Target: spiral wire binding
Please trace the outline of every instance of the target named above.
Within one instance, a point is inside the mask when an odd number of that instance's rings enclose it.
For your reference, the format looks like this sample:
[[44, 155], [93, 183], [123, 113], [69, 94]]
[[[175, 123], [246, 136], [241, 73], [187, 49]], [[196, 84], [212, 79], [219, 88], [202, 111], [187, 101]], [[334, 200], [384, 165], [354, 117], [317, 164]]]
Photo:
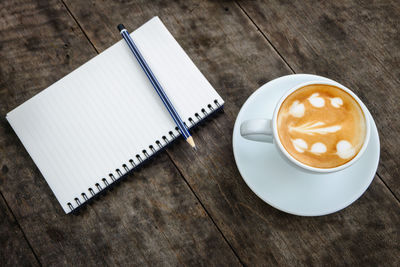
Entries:
[[[174, 131], [169, 131], [167, 135], [162, 136], [161, 139], [164, 143], [164, 145], [160, 140], [156, 140], [155, 143], [158, 148], [157, 150], [153, 145], [149, 145], [148, 147], [150, 154], [147, 151], [147, 149], [143, 149], [142, 152], [143, 156], [138, 154], [135, 155], [136, 160], [140, 163], [136, 164], [132, 158], [127, 161], [130, 163], [125, 163], [121, 165], [125, 173], [123, 173], [118, 167], [115, 171], [118, 177], [116, 177], [113, 173], [109, 173], [109, 177], [111, 181], [111, 184], [105, 177], [101, 178], [100, 182], [94, 184], [94, 187], [89, 187], [87, 191], [91, 194], [88, 198], [88, 194], [84, 192], [81, 193], [81, 197], [83, 201], [82, 203], [79, 197], [74, 197], [75, 207], [70, 201], [67, 204], [71, 211], [74, 211], [83, 204], [90, 200], [106, 189], [108, 187], [118, 181], [126, 174], [132, 171], [139, 166], [145, 161], [160, 151], [168, 145], [174, 140], [179, 137], [172, 132]], [[191, 128], [198, 124], [209, 115], [222, 108], [223, 106], [215, 98], [214, 102], [216, 109], [210, 104], [206, 105], [209, 111], [208, 113], [205, 108], [200, 109], [203, 117], [196, 112], [193, 116], [197, 119], [196, 123], [191, 116], [188, 119]], [[177, 126], [174, 130], [180, 134], [182, 134]], [[97, 193], [96, 191], [92, 188], [97, 188]], [[166, 138], [170, 135], [170, 139]], [[187, 126], [185, 122], [183, 123]]]

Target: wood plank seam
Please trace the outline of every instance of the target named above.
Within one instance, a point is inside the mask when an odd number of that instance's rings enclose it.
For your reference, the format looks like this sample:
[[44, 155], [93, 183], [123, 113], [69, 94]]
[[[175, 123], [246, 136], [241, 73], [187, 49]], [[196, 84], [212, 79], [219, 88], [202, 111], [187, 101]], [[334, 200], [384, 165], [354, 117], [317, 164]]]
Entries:
[[377, 172], [376, 174], [383, 183], [387, 188], [393, 196], [398, 202], [399, 204], [400, 202], [400, 200], [396, 195], [390, 188]]
[[264, 38], [270, 45], [273, 49], [284, 62], [287, 66], [294, 74], [296, 73], [294, 70], [286, 60], [283, 56], [268, 38], [265, 34], [259, 27], [255, 22], [249, 15], [241, 6], [236, 0], [235, 3], [239, 8], [251, 22], [256, 28], [257, 30]]
[[6, 205], [6, 206], [16, 223], [18, 228], [21, 232], [23, 236], [24, 239], [31, 250], [36, 260], [40, 266], [43, 266], [33, 248], [26, 235], [21, 226], [16, 218], [16, 217], [6, 200], [1, 191], [0, 190], [0, 195]]
[[66, 4], [63, 0], [60, 0], [62, 4], [63, 4], [66, 9], [68, 14], [70, 15], [77, 25], [86, 38], [87, 40], [91, 45], [98, 55], [100, 53], [93, 43], [89, 38], [85, 31], [83, 29], [78, 21]]
[[222, 231], [218, 226], [211, 215], [202, 202], [190, 185], [179, 168], [175, 163], [168, 151], [166, 151], [168, 157], [180, 175], [183, 180], [202, 207], [214, 225], [225, 241], [229, 247], [230, 247], [234, 254], [235, 255], [242, 266], [245, 266], [238, 254], [225, 236]]
[[[270, 44], [277, 53], [281, 58], [293, 72], [294, 73], [296, 73], [289, 64], [286, 60], [277, 49], [260, 28], [240, 4], [236, 1], [235, 2], [236, 4], [249, 19], [254, 25], [257, 29], [262, 35]], [[384, 71], [395, 80], [398, 81], [400, 81], [398, 77], [393, 76], [393, 74], [387, 69], [385, 64], [375, 56], [373, 52], [372, 55], [375, 59], [381, 66]]]
[[[296, 73], [294, 69], [293, 69], [283, 56], [277, 49], [274, 45], [269, 39], [266, 35], [261, 29], [249, 15], [241, 6], [236, 0], [235, 2], [236, 4], [242, 11], [246, 16], [252, 23], [260, 33], [268, 42], [271, 46], [290, 69], [295, 75]], [[400, 200], [394, 193], [390, 188], [384, 181], [381, 176], [377, 170], [376, 174], [383, 183], [391, 193], [398, 202], [400, 203]]]

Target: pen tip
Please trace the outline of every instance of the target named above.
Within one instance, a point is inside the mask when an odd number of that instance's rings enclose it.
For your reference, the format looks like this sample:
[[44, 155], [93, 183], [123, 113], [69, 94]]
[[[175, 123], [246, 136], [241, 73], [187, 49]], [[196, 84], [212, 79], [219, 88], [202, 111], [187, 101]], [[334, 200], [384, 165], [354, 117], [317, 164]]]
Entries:
[[124, 25], [123, 24], [119, 24], [117, 27], [120, 32], [124, 29], [125, 29]]

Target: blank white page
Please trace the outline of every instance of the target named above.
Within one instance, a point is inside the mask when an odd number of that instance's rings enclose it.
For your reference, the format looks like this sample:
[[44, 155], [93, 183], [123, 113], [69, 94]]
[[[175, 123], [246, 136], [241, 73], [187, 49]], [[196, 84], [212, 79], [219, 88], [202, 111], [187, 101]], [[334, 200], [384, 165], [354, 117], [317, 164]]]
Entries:
[[[162, 146], [166, 144], [163, 135], [171, 142], [170, 130], [176, 136], [180, 135], [175, 129], [176, 125], [124, 40], [120, 41], [7, 114], [7, 119], [45, 178], [66, 213], [85, 202], [85, 195], [88, 199], [113, 182], [111, 175], [116, 179], [146, 158], [146, 153], [151, 156], [155, 150], [162, 149], [155, 141], [160, 141]], [[195, 114], [204, 117], [203, 108], [209, 113], [221, 106], [224, 102], [165, 27], [157, 16], [133, 32], [131, 36], [184, 122], [190, 127], [189, 117], [195, 122], [199, 121]]]

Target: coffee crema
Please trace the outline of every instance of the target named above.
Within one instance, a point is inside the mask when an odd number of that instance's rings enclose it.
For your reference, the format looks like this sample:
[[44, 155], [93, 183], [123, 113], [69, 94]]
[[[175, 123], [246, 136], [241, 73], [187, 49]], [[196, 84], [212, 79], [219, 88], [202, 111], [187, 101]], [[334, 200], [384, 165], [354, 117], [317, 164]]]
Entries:
[[291, 93], [283, 102], [278, 112], [277, 119], [277, 129], [280, 140], [285, 149], [292, 157], [306, 165], [318, 168], [332, 168], [340, 166], [353, 159], [358, 153], [362, 147], [366, 136], [366, 120], [359, 104], [351, 95], [338, 87], [330, 85], [318, 84], [314, 84], [305, 86]]

